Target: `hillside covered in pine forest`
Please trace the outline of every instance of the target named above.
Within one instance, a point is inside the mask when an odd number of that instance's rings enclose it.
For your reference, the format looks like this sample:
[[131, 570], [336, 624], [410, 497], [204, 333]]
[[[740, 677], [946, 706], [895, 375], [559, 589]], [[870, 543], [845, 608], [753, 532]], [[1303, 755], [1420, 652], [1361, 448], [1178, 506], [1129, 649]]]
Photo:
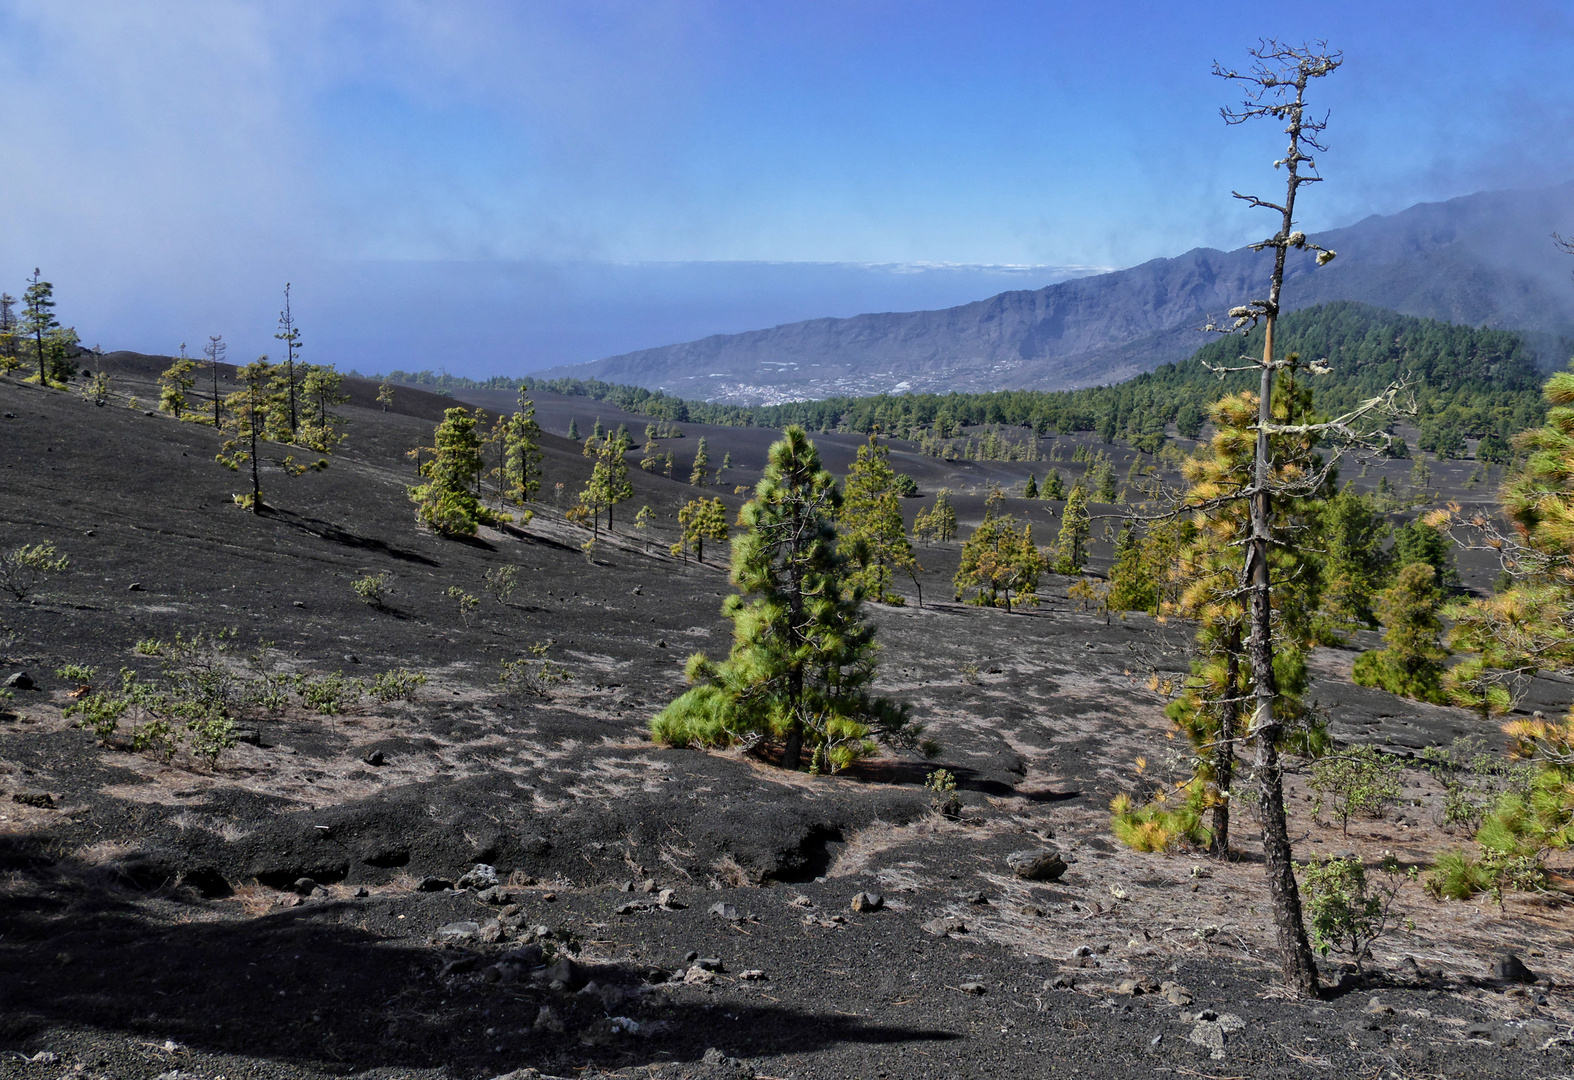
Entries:
[[[1206, 406], [1225, 393], [1256, 385], [1253, 372], [1218, 375], [1216, 368], [1238, 366], [1240, 355], [1260, 355], [1262, 332], [1212, 340], [1186, 360], [1165, 365], [1119, 384], [1068, 391], [1009, 390], [978, 393], [881, 395], [858, 398], [839, 397], [761, 407], [690, 401], [640, 387], [577, 379], [494, 378], [483, 382], [428, 372], [392, 372], [395, 382], [449, 389], [507, 389], [518, 385], [605, 402], [630, 413], [677, 422], [776, 428], [798, 423], [812, 431], [882, 432], [893, 437], [920, 440], [927, 432], [942, 440], [967, 427], [985, 425], [1027, 426], [1040, 434], [1095, 432], [1106, 442], [1119, 438], [1148, 453], [1160, 449], [1170, 425], [1189, 438], [1200, 434]], [[1414, 317], [1352, 301], [1341, 301], [1290, 313], [1278, 325], [1279, 350], [1329, 362], [1330, 374], [1312, 378], [1315, 409], [1335, 414], [1403, 379], [1414, 394], [1420, 448], [1444, 457], [1464, 457], [1464, 439], [1491, 437], [1487, 454], [1495, 460], [1506, 459], [1508, 435], [1540, 423], [1544, 413], [1536, 355], [1520, 334]]]

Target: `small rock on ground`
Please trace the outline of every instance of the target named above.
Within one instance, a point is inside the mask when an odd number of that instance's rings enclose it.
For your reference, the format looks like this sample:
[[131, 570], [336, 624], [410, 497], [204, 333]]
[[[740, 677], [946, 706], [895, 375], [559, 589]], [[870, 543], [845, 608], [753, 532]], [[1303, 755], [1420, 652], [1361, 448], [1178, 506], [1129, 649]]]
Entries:
[[1494, 959], [1491, 968], [1491, 978], [1510, 982], [1531, 984], [1539, 977], [1525, 965], [1519, 957], [1511, 953], [1505, 953]]
[[1065, 873], [1067, 866], [1058, 850], [1052, 847], [1038, 851], [1023, 851], [1010, 854], [1006, 860], [1016, 877], [1024, 880], [1044, 882], [1056, 881]]

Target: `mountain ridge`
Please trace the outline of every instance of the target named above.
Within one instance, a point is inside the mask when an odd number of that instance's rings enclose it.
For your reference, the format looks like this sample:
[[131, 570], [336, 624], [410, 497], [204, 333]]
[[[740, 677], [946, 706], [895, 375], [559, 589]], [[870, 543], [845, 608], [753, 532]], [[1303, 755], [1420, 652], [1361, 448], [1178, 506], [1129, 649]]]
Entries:
[[[722, 334], [535, 373], [541, 378], [578, 377], [642, 385], [686, 397], [751, 404], [911, 390], [1064, 389], [1116, 382], [1189, 355], [1207, 341], [1199, 331], [1206, 321], [1262, 290], [1270, 254], [1200, 247], [1105, 274], [1078, 278], [1033, 290], [1012, 290], [951, 308], [806, 320], [738, 334]], [[1314, 271], [1312, 258], [1292, 258], [1286, 275], [1286, 312], [1336, 300], [1359, 300], [1410, 315], [1522, 332], [1548, 363], [1561, 340], [1574, 335], [1574, 294], [1567, 261], [1549, 235], [1574, 217], [1574, 182], [1542, 190], [1483, 192], [1411, 207], [1391, 215], [1370, 215], [1351, 225], [1318, 233], [1318, 241], [1341, 252], [1335, 263]]]

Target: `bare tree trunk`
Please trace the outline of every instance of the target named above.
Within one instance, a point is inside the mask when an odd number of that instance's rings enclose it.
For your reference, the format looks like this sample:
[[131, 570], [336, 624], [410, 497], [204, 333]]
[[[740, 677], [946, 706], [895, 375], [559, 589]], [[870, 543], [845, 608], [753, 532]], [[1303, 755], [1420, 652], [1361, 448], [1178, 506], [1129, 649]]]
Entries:
[[[1273, 903], [1273, 914], [1286, 987], [1304, 997], [1315, 997], [1319, 991], [1318, 975], [1304, 925], [1285, 813], [1281, 771], [1277, 743], [1282, 731], [1275, 709], [1277, 691], [1273, 668], [1272, 614], [1269, 558], [1271, 527], [1269, 487], [1272, 478], [1270, 437], [1275, 313], [1271, 307], [1266, 319], [1256, 452], [1254, 489], [1251, 501], [1251, 533], [1247, 567], [1250, 584], [1250, 634], [1248, 648], [1253, 677], [1255, 701], [1251, 732], [1256, 742], [1256, 761], [1265, 873]], [[1271, 303], [1277, 303], [1278, 286], [1282, 278], [1283, 251], [1280, 247]]]
[[789, 771], [795, 771], [801, 766], [803, 734], [802, 722], [795, 714], [789, 726], [785, 740], [782, 766]]
[[262, 505], [259, 470], [257, 462], [257, 448], [258, 438], [256, 413], [253, 413], [250, 423], [250, 464], [252, 477], [253, 491], [252, 512], [256, 515], [260, 515]]
[[1212, 835], [1209, 852], [1221, 858], [1228, 858], [1232, 787], [1235, 754], [1234, 741], [1237, 736], [1239, 709], [1238, 687], [1240, 662], [1240, 629], [1238, 625], [1232, 628], [1226, 640], [1226, 691], [1220, 709], [1220, 720], [1214, 748], [1214, 773], [1218, 799], [1212, 810]]

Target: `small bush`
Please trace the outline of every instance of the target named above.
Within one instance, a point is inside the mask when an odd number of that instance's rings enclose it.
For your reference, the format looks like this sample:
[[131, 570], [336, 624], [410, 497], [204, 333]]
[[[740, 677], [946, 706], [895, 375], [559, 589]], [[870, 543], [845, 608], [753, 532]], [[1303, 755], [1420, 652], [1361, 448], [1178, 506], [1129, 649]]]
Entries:
[[480, 603], [480, 599], [457, 586], [450, 586], [445, 594], [457, 603], [460, 616], [462, 621], [467, 628], [470, 624], [471, 616]]
[[1368, 880], [1364, 864], [1356, 857], [1330, 857], [1313, 861], [1303, 867], [1303, 889], [1306, 899], [1305, 911], [1312, 944], [1322, 956], [1336, 951], [1350, 955], [1358, 969], [1371, 953], [1371, 946], [1394, 922], [1393, 905], [1404, 880], [1416, 878], [1415, 870], [1403, 875], [1394, 856], [1386, 855], [1380, 867], [1387, 881], [1376, 886]]
[[961, 816], [962, 805], [957, 792], [956, 777], [948, 770], [941, 768], [929, 773], [924, 786], [931, 792], [931, 807], [938, 813], [947, 819], [956, 820]]
[[1343, 834], [1348, 835], [1348, 821], [1359, 813], [1379, 818], [1384, 810], [1399, 799], [1401, 792], [1399, 778], [1401, 767], [1396, 760], [1367, 744], [1324, 755], [1313, 762], [1308, 786], [1318, 793], [1313, 806], [1313, 817], [1319, 816], [1326, 805], [1340, 822]]
[[1439, 665], [1421, 667], [1417, 671], [1395, 659], [1390, 649], [1364, 651], [1355, 660], [1352, 671], [1352, 681], [1358, 685], [1387, 691], [1394, 694], [1434, 704], [1448, 704], [1449, 699], [1442, 682], [1443, 671]]
[[564, 668], [546, 659], [545, 655], [552, 645], [552, 641], [536, 643], [528, 647], [529, 656], [503, 662], [499, 681], [511, 690], [525, 692], [541, 698], [550, 698], [550, 687], [572, 680], [570, 673]]
[[92, 731], [101, 745], [108, 746], [128, 705], [124, 698], [106, 693], [96, 692], [81, 696], [62, 711], [65, 718], [75, 718], [75, 726]]
[[719, 687], [712, 685], [695, 686], [656, 715], [650, 722], [651, 735], [655, 741], [674, 748], [705, 747], [723, 747], [732, 745], [736, 738], [726, 725], [724, 713], [729, 703], [727, 696]]
[[131, 735], [131, 746], [134, 751], [139, 752], [154, 750], [166, 763], [173, 758], [180, 745], [180, 738], [177, 730], [166, 718], [154, 716], [133, 727]]
[[1536, 773], [1532, 765], [1508, 760], [1503, 755], [1488, 752], [1486, 741], [1478, 736], [1456, 738], [1448, 747], [1427, 747], [1421, 753], [1421, 767], [1444, 786], [1444, 807], [1435, 817], [1436, 824], [1446, 832], [1474, 835], [1481, 826], [1488, 811], [1505, 794], [1512, 792], [1528, 797]]
[[210, 768], [215, 765], [218, 757], [223, 750], [236, 746], [235, 725], [228, 716], [216, 716], [194, 721], [186, 726], [189, 735], [188, 748], [193, 755], [206, 761]]
[[87, 665], [68, 663], [56, 669], [55, 676], [63, 681], [81, 686], [86, 686], [92, 683], [96, 674], [96, 668]]
[[352, 589], [361, 600], [370, 606], [381, 609], [385, 607], [387, 598], [391, 592], [391, 576], [386, 573], [366, 575], [352, 581]]
[[370, 684], [370, 693], [380, 702], [385, 703], [394, 700], [413, 700], [417, 689], [428, 682], [426, 674], [401, 668], [376, 675]]
[[1426, 879], [1426, 887], [1438, 899], [1466, 900], [1479, 893], [1487, 893], [1503, 910], [1506, 893], [1516, 891], [1539, 891], [1548, 887], [1547, 872], [1541, 850], [1498, 850], [1483, 848], [1482, 856], [1474, 858], [1459, 850], [1445, 852], [1439, 855]]
[[17, 601], [25, 600], [48, 575], [66, 572], [70, 561], [58, 552], [54, 544], [46, 543], [22, 545], [0, 553], [0, 589], [10, 592]]
[[484, 572], [483, 577], [486, 590], [500, 606], [505, 604], [516, 589], [518, 576], [516, 568], [510, 564]]
[[297, 675], [295, 681], [296, 692], [306, 705], [321, 715], [337, 715], [354, 705], [364, 691], [361, 680], [345, 678], [341, 672], [318, 676]]

